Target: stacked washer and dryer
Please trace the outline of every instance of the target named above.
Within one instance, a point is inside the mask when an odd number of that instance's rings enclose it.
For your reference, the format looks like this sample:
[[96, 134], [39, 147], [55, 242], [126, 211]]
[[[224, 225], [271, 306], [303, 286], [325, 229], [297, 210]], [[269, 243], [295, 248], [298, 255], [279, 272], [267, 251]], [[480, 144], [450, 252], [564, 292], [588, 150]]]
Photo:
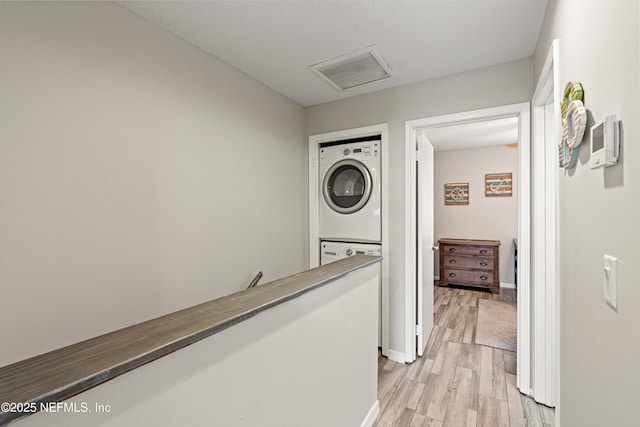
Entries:
[[[319, 144], [319, 178], [321, 186], [318, 204], [318, 229], [320, 240], [320, 266], [337, 260], [358, 254], [381, 255], [381, 137], [376, 136]], [[381, 328], [378, 324], [379, 346], [381, 339]]]
[[321, 144], [319, 148], [319, 176], [321, 184], [318, 217], [319, 221], [318, 228], [321, 248], [320, 261], [321, 265], [358, 253], [380, 255], [381, 251], [381, 149], [380, 136], [333, 142]]

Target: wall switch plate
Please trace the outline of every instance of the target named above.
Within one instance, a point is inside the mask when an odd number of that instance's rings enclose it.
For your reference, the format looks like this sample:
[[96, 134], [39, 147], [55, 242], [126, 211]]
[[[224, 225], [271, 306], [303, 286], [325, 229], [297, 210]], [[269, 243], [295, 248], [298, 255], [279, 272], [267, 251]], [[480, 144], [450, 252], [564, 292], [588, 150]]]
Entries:
[[617, 286], [618, 264], [618, 259], [609, 255], [604, 255], [604, 297], [608, 305], [617, 311]]

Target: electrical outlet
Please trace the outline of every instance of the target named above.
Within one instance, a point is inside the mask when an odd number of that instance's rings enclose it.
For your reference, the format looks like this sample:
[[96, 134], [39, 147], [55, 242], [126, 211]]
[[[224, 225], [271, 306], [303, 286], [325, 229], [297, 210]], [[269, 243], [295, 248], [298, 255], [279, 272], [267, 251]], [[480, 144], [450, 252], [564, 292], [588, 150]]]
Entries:
[[604, 297], [608, 305], [617, 311], [617, 287], [618, 265], [618, 259], [609, 255], [604, 255]]

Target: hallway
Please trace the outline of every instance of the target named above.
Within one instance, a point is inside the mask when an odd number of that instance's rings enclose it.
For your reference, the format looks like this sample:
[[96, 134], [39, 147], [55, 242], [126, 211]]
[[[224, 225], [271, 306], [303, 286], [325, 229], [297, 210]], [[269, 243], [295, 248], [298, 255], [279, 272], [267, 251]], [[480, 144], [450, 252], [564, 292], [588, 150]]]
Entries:
[[443, 288], [435, 286], [434, 328], [424, 355], [411, 365], [400, 364], [379, 356], [378, 377], [378, 397], [380, 405], [380, 415], [375, 426], [408, 426], [415, 427], [438, 426], [496, 427], [501, 426], [524, 426], [549, 427], [554, 425], [554, 409], [538, 404], [531, 398], [521, 395], [516, 387], [516, 353], [495, 348], [475, 344], [478, 299], [495, 299], [516, 305], [516, 291], [501, 289], [499, 294], [460, 288]]

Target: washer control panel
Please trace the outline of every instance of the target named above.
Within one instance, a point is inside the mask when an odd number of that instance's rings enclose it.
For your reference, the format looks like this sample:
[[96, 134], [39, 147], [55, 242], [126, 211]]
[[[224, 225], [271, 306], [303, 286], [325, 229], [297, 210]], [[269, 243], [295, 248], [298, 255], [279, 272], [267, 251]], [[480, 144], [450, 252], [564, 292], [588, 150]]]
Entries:
[[381, 256], [381, 244], [355, 243], [323, 241], [321, 244], [321, 265], [325, 265], [325, 264], [355, 255], [361, 255]]

